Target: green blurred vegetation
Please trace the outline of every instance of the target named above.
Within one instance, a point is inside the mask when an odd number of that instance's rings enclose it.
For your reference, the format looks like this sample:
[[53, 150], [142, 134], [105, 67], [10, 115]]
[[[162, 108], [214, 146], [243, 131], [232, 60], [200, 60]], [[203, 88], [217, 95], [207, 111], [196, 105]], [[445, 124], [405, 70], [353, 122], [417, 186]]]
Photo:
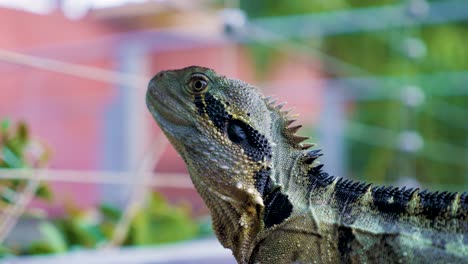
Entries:
[[[289, 39], [288, 41], [308, 46], [311, 50], [318, 50], [349, 65], [359, 68], [358, 72], [351, 71], [329, 74], [329, 78], [341, 78], [374, 77], [381, 78], [373, 92], [377, 94], [388, 95], [377, 100], [355, 101], [349, 109], [349, 124], [347, 138], [348, 175], [357, 179], [381, 183], [395, 183], [398, 179], [409, 177], [417, 179], [423, 186], [439, 189], [458, 191], [465, 190], [468, 185], [468, 123], [465, 115], [468, 111], [468, 97], [466, 92], [459, 96], [451, 91], [468, 88], [456, 80], [443, 75], [452, 72], [466, 72], [468, 68], [468, 22], [459, 22], [431, 25], [422, 25], [405, 28], [390, 28], [386, 30], [327, 36], [317, 39], [311, 38]], [[255, 1], [241, 0], [241, 8], [247, 12], [249, 18], [274, 17], [320, 13], [397, 4], [408, 4], [409, 1], [332, 0], [328, 1], [269, 1], [265, 0]], [[248, 44], [256, 64], [260, 77], [268, 76], [268, 71], [273, 64], [282, 62], [276, 58], [285, 55], [271, 49], [271, 45], [283, 45], [279, 42], [268, 46], [258, 43]], [[417, 131], [424, 141], [424, 145], [420, 150], [408, 153], [389, 143], [396, 141], [377, 133], [380, 128], [395, 135], [408, 130]], [[419, 105], [410, 107], [404, 103], [400, 95], [405, 86], [418, 86], [422, 92], [425, 100]], [[422, 50], [420, 56], [412, 56], [407, 49], [409, 44], [418, 45]], [[389, 85], [385, 80], [389, 77], [396, 78], [401, 86]], [[323, 60], [325, 74], [334, 66]], [[358, 124], [378, 129], [376, 133], [371, 133]], [[379, 141], [368, 140], [365, 135], [372, 135]]]
[[[113, 235], [117, 223], [122, 216], [121, 209], [105, 204], [93, 209], [81, 209], [69, 202], [66, 206], [66, 212], [60, 217], [53, 219], [48, 219], [46, 214], [26, 213], [21, 219], [38, 223], [39, 237], [29, 245], [0, 245], [0, 258], [10, 255], [21, 255], [62, 253], [83, 248], [97, 248], [109, 242]], [[209, 219], [204, 219], [197, 221], [192, 219], [189, 205], [171, 205], [158, 193], [152, 192], [144, 207], [137, 211], [135, 218], [131, 220], [129, 231], [125, 237], [124, 246], [131, 246], [151, 245], [185, 240], [208, 235], [212, 235], [211, 223]], [[0, 168], [25, 168], [40, 167], [46, 165], [49, 158], [49, 152], [44, 145], [40, 145], [41, 150], [40, 155], [31, 155], [29, 150], [33, 141], [30, 136], [29, 129], [25, 123], [19, 123], [13, 126], [9, 120], [3, 120], [0, 127]], [[0, 222], [4, 216], [2, 212], [5, 208], [14, 204], [16, 195], [21, 192], [28, 182], [27, 180], [11, 179], [0, 179]], [[47, 185], [42, 183], [37, 190], [36, 197], [50, 202], [54, 195]]]
[[[85, 248], [94, 249], [104, 245], [111, 240], [118, 222], [122, 215], [121, 209], [103, 203], [99, 208], [91, 210], [81, 210], [69, 204], [67, 211], [64, 216], [53, 220], [41, 220], [39, 225], [40, 238], [29, 245], [17, 247], [9, 250], [21, 255], [62, 253]], [[136, 213], [135, 218], [131, 221], [129, 231], [126, 235], [123, 246], [137, 246], [161, 244], [191, 239], [212, 234], [209, 219], [197, 221], [192, 219], [189, 207], [184, 205], [170, 206], [164, 198], [159, 193], [152, 193], [146, 205]]]
[[[0, 126], [0, 169], [25, 168], [39, 167], [46, 163], [49, 158], [50, 153], [45, 146], [33, 141], [30, 136], [29, 130], [26, 124], [21, 122], [14, 125], [8, 120], [2, 120]], [[4, 209], [12, 203], [17, 196], [16, 195], [23, 190], [27, 182], [26, 180], [12, 179], [0, 179], [0, 209]], [[42, 183], [38, 188], [36, 192], [36, 197], [47, 200], [51, 199], [52, 195], [47, 185]], [[28, 149], [31, 148], [34, 143], [36, 143], [36, 147], [41, 149], [35, 153], [28, 153]]]

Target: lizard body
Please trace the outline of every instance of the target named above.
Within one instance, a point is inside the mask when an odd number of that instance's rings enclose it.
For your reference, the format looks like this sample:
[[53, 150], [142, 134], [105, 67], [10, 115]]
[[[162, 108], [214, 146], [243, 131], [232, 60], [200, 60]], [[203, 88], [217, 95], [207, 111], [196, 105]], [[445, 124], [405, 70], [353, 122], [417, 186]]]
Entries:
[[316, 160], [321, 155], [319, 150], [308, 150], [311, 145], [302, 142], [308, 138], [295, 135], [301, 126], [295, 126], [287, 111], [281, 111], [282, 106], [261, 95], [258, 89], [241, 81], [226, 78], [207, 68], [192, 66], [183, 69], [159, 72], [149, 83], [146, 99], [149, 110], [165, 134], [186, 163], [193, 183], [210, 210], [216, 235], [223, 246], [231, 249], [238, 263], [468, 263], [468, 193], [430, 192], [404, 188], [380, 187], [331, 176], [324, 172]]

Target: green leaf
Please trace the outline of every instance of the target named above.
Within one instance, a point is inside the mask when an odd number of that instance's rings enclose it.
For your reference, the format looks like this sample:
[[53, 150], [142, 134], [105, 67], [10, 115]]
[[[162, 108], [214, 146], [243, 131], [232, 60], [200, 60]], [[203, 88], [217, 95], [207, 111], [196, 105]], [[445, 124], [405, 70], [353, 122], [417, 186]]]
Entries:
[[152, 235], [150, 227], [149, 218], [148, 220], [148, 215], [143, 212], [145, 211], [140, 211], [140, 212], [136, 214], [132, 223], [132, 242], [136, 245], [143, 245], [152, 244]]
[[1, 129], [0, 132], [3, 133], [7, 133], [5, 132], [9, 129], [10, 125], [10, 121], [9, 119], [5, 119], [1, 121], [0, 128]]
[[24, 144], [28, 141], [29, 141], [29, 131], [27, 126], [24, 122], [20, 122], [18, 125], [17, 132], [17, 137], [20, 142]]
[[23, 162], [20, 157], [19, 157], [15, 154], [13, 150], [6, 146], [4, 146], [3, 149], [3, 160], [6, 164], [8, 168], [19, 168], [23, 167]]
[[49, 243], [44, 241], [34, 241], [23, 250], [21, 254], [27, 255], [31, 255], [48, 254], [56, 253]]
[[96, 224], [91, 222], [90, 220], [80, 215], [77, 215], [70, 218], [62, 220], [65, 231], [68, 235], [70, 243], [83, 246], [89, 248], [94, 248], [105, 241], [106, 237]]
[[99, 210], [102, 215], [107, 219], [109, 220], [116, 221], [121, 217], [122, 212], [117, 208], [109, 204], [104, 204], [106, 203], [99, 205]]
[[45, 184], [41, 184], [38, 188], [36, 192], [36, 197], [43, 199], [47, 201], [51, 201], [53, 196], [53, 194], [49, 186]]
[[145, 209], [139, 212], [132, 223], [130, 237], [132, 242], [139, 245], [166, 243], [188, 239], [196, 237], [199, 233], [199, 226], [191, 219], [188, 209], [182, 206], [176, 207], [171, 207], [160, 193], [153, 193], [151, 196]]
[[8, 256], [13, 255], [10, 249], [1, 244], [0, 245], [0, 258]]
[[67, 251], [67, 244], [64, 236], [60, 230], [53, 224], [49, 222], [41, 222], [39, 225], [39, 231], [44, 239], [43, 242], [47, 244], [50, 248], [53, 253], [62, 253]]

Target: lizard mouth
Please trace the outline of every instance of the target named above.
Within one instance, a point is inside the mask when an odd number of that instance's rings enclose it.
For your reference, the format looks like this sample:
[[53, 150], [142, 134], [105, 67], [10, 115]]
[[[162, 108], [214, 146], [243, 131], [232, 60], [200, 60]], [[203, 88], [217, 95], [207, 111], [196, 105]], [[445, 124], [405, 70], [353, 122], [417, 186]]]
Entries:
[[162, 127], [166, 127], [168, 123], [173, 125], [180, 126], [190, 126], [189, 122], [183, 118], [179, 116], [180, 115], [174, 111], [177, 109], [179, 109], [179, 107], [168, 106], [168, 102], [171, 100], [166, 99], [162, 96], [156, 96], [148, 91], [146, 100], [147, 106], [149, 110], [155, 119], [160, 123]]

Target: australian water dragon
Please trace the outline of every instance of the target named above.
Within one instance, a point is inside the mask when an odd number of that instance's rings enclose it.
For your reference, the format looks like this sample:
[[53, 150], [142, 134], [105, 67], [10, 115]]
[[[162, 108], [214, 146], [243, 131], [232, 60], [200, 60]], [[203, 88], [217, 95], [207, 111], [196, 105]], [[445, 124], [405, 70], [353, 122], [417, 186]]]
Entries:
[[207, 68], [193, 66], [178, 70], [163, 71], [155, 75], [149, 84], [146, 99], [149, 110], [170, 141], [186, 163], [193, 183], [211, 211], [215, 233], [224, 247], [230, 248], [238, 263], [468, 263], [468, 193], [429, 192], [411, 188], [381, 187], [328, 175], [316, 161], [320, 154], [319, 150], [310, 150], [311, 144], [303, 143], [307, 138], [295, 135], [301, 125], [295, 125], [286, 111], [261, 94], [257, 88], [238, 80], [226, 78]]

